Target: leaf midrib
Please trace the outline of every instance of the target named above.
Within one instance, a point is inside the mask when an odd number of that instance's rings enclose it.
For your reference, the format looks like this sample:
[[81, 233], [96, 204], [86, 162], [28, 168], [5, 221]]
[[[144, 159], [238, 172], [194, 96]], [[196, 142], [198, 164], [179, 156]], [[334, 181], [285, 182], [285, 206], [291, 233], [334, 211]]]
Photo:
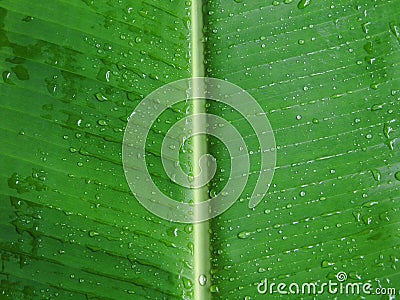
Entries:
[[[199, 300], [206, 300], [211, 298], [210, 291], [210, 270], [211, 266], [210, 255], [210, 241], [209, 230], [210, 226], [208, 220], [202, 222], [193, 224], [194, 252], [193, 259], [194, 273], [194, 299]], [[191, 42], [190, 46], [191, 60], [191, 74], [192, 78], [205, 76], [204, 55], [203, 22], [203, 0], [192, 0], [191, 13]], [[193, 138], [193, 165], [197, 166], [201, 155], [207, 152], [207, 141], [205, 135], [195, 135]], [[198, 203], [208, 199], [208, 187], [204, 186], [193, 191], [194, 203]], [[195, 100], [193, 103], [193, 114], [206, 113], [205, 100]], [[192, 97], [200, 96], [196, 90], [198, 82], [194, 80], [192, 81], [193, 89]], [[194, 121], [193, 128], [194, 133], [198, 129], [202, 129], [200, 123]], [[208, 279], [202, 286], [200, 283], [201, 275]], [[194, 207], [194, 217], [198, 213]], [[201, 89], [199, 93], [204, 93]], [[201, 172], [207, 172], [205, 169]]]

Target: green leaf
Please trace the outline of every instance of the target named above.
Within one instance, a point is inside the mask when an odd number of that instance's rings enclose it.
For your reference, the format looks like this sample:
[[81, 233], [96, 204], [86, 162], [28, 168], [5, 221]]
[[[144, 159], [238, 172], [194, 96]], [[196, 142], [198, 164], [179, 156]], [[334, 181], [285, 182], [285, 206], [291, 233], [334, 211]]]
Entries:
[[[373, 287], [400, 288], [398, 207], [400, 179], [399, 133], [400, 23], [398, 12], [400, 1], [250, 1], [246, 0], [206, 1], [180, 1], [98, 1], [84, 0], [39, 2], [23, 0], [1, 0], [0, 4], [1, 118], [1, 193], [0, 249], [2, 264], [0, 276], [2, 298], [12, 299], [255, 299], [278, 296], [277, 283], [338, 282], [336, 275], [345, 271], [348, 282], [371, 283]], [[260, 171], [260, 147], [254, 132], [238, 113], [215, 101], [208, 101], [204, 107], [193, 107], [190, 101], [180, 103], [165, 111], [153, 125], [146, 142], [146, 162], [159, 189], [177, 201], [196, 201], [204, 197], [173, 183], [163, 169], [160, 157], [162, 139], [173, 123], [194, 112], [204, 110], [224, 118], [237, 127], [248, 146], [251, 164], [248, 184], [242, 195], [230, 209], [210, 221], [196, 224], [181, 224], [161, 219], [145, 209], [133, 196], [125, 179], [121, 151], [124, 131], [130, 114], [145, 96], [167, 83], [180, 79], [203, 75], [223, 79], [238, 85], [254, 97], [265, 112], [273, 128], [276, 142], [277, 164], [272, 184], [262, 202], [252, 209], [247, 207]], [[229, 180], [230, 158], [226, 148], [220, 140], [211, 138], [187, 141], [180, 151], [180, 165], [188, 174], [194, 171], [193, 159], [206, 149], [217, 159], [218, 169], [206, 192], [210, 195], [218, 194]], [[265, 279], [274, 284], [273, 295], [258, 293], [257, 286]], [[332, 294], [326, 290], [320, 298], [356, 298], [356, 295]], [[300, 294], [288, 298], [314, 298]], [[389, 299], [389, 296], [370, 296], [375, 299]]]

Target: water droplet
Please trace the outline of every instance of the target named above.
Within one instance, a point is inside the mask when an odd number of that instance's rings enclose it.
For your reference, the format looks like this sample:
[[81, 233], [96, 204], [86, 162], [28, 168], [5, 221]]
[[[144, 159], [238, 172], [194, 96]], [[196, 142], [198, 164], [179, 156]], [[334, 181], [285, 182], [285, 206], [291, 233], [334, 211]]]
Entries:
[[244, 231], [237, 234], [238, 238], [243, 239], [245, 239], [249, 237], [252, 233], [247, 231]]
[[372, 169], [371, 172], [372, 173], [373, 177], [376, 181], [380, 181], [381, 177], [381, 175], [380, 171], [376, 169]]
[[383, 132], [385, 136], [385, 137], [389, 139], [390, 138], [390, 134], [393, 130], [393, 129], [390, 125], [389, 123], [385, 123], [383, 128]]
[[358, 281], [362, 280], [362, 277], [358, 274], [355, 272], [353, 271], [348, 273], [348, 277], [354, 280], [358, 280]]
[[400, 42], [400, 27], [394, 22], [390, 22], [389, 25], [390, 30], [395, 37], [396, 37], [399, 42]]
[[311, 4], [311, 0], [302, 0], [298, 3], [297, 7], [300, 9], [303, 9], [310, 5]]
[[185, 224], [184, 231], [189, 234], [190, 233], [193, 231], [193, 225], [189, 224], [187, 224], [186, 226]]
[[200, 275], [198, 281], [199, 279], [199, 283], [202, 287], [203, 286], [205, 285], [207, 281], [207, 277], [203, 274]]
[[302, 45], [306, 42], [302, 39], [299, 39], [298, 42], [299, 45]]
[[365, 60], [366, 62], [371, 65], [375, 62], [376, 58], [375, 57], [367, 56], [366, 55]]
[[378, 89], [379, 85], [378, 83], [372, 83], [370, 86], [371, 89], [376, 90]]
[[22, 21], [27, 22], [31, 22], [34, 18], [31, 16], [27, 16], [23, 18]]
[[301, 115], [297, 115], [296, 118], [298, 120], [299, 120], [303, 117]]
[[397, 180], [400, 181], [400, 171], [399, 171], [394, 174], [396, 175], [394, 175]]
[[334, 265], [334, 263], [332, 262], [328, 262], [330, 261], [323, 260], [321, 263], [321, 267], [324, 268], [326, 268]]
[[152, 74], [149, 74], [149, 78], [153, 79], [154, 80], [158, 80], [159, 79], [158, 75], [154, 74], [150, 73]]
[[385, 143], [388, 147], [390, 150], [394, 150], [394, 139], [387, 139], [389, 140], [385, 141]]
[[213, 284], [210, 288], [210, 292], [212, 293], [216, 293], [220, 291], [219, 290], [218, 286], [214, 285]]
[[373, 111], [381, 110], [382, 109], [384, 104], [382, 103], [378, 103], [380, 104], [374, 104], [371, 108], [372, 112]]
[[4, 83], [10, 84], [14, 84], [11, 79], [11, 77], [12, 73], [8, 71], [4, 71], [2, 74], [2, 76]]
[[365, 34], [368, 34], [369, 30], [368, 26], [372, 23], [371, 22], [368, 22], [364, 23], [361, 25], [362, 29]]
[[110, 80], [110, 73], [112, 73], [108, 70], [105, 75], [106, 81], [109, 82]]
[[318, 124], [319, 122], [320, 121], [316, 118], [313, 118], [312, 121], [313, 124]]
[[192, 242], [188, 242], [187, 247], [190, 251], [190, 252], [193, 256], [194, 250], [194, 244]]
[[98, 93], [96, 93], [95, 96], [99, 102], [100, 101], [103, 102], [103, 101], [107, 101], [109, 99], [100, 92]]
[[368, 41], [363, 47], [365, 51], [369, 54], [372, 54], [373, 52], [373, 45], [371, 41]]
[[90, 230], [88, 234], [89, 234], [90, 237], [94, 237], [99, 235], [99, 233], [95, 231], [91, 230]]
[[361, 206], [369, 208], [373, 206], [377, 205], [380, 203], [377, 201], [371, 201], [363, 203], [363, 205]]
[[97, 122], [100, 126], [104, 126], [108, 125], [107, 121], [102, 119], [98, 120]]
[[191, 280], [185, 277], [182, 277], [182, 281], [185, 288], [186, 289], [190, 289], [192, 286], [193, 285]]
[[140, 37], [136, 37], [135, 40], [136, 43], [141, 43], [142, 39]]

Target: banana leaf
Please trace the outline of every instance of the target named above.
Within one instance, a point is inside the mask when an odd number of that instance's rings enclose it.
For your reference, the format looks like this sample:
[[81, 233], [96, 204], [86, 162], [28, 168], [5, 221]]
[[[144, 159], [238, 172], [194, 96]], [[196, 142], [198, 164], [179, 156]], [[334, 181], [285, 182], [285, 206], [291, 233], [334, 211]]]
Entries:
[[[351, 1], [169, 0], [90, 0], [52, 1], [0, 0], [1, 119], [0, 242], [1, 263], [0, 282], [0, 299], [262, 299], [266, 298], [313, 299], [394, 299], [400, 290], [399, 260], [400, 236], [399, 226], [400, 170], [399, 139], [400, 75], [400, 0]], [[207, 100], [202, 109], [226, 120], [237, 128], [246, 143], [250, 161], [249, 181], [238, 200], [223, 213], [207, 221], [187, 224], [163, 219], [150, 212], [136, 200], [126, 180], [122, 159], [124, 132], [131, 114], [146, 96], [168, 83], [194, 76], [217, 78], [237, 85], [253, 97], [268, 118], [275, 137], [276, 149], [275, 173], [267, 193], [256, 207], [248, 208], [260, 171], [261, 147], [255, 132], [239, 113], [223, 103]], [[146, 140], [146, 162], [152, 178], [160, 191], [179, 202], [195, 201], [193, 191], [178, 185], [165, 171], [161, 159], [162, 142], [170, 127], [196, 111], [191, 101], [182, 101], [165, 110], [152, 125]], [[217, 161], [216, 174], [204, 191], [208, 199], [221, 192], [230, 179], [229, 172], [232, 165], [227, 147], [217, 137], [202, 138], [197, 143], [190, 138], [190, 132], [182, 131], [185, 142], [179, 150], [179, 166], [188, 174], [196, 174], [194, 159], [206, 149]], [[368, 291], [325, 290], [321, 293], [301, 290], [303, 283], [314, 283], [319, 292], [326, 283], [371, 285]]]

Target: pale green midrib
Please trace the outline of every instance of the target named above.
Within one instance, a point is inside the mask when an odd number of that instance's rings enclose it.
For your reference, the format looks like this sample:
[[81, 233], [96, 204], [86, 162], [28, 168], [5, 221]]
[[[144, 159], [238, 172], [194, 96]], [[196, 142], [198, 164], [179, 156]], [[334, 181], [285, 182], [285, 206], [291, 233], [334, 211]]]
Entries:
[[[199, 300], [205, 300], [210, 299], [210, 258], [209, 235], [209, 222], [205, 221], [193, 224], [194, 244], [194, 299]], [[192, 77], [204, 77], [204, 72], [203, 19], [203, 0], [192, 0], [191, 15], [191, 69]], [[207, 147], [207, 142], [204, 135], [198, 135], [193, 137], [193, 165], [198, 166], [199, 159], [202, 153], [206, 153]], [[194, 190], [194, 202], [197, 203], [207, 199], [208, 197], [208, 190], [206, 185], [200, 189]], [[193, 102], [193, 114], [204, 113], [206, 112], [204, 100], [198, 100]], [[204, 285], [200, 285], [199, 279], [202, 274], [208, 279]], [[194, 132], [201, 125], [195, 121], [193, 126]], [[193, 90], [196, 91], [196, 82], [193, 80]], [[196, 218], [198, 213], [195, 209], [194, 214]], [[201, 171], [206, 172], [206, 170]]]

